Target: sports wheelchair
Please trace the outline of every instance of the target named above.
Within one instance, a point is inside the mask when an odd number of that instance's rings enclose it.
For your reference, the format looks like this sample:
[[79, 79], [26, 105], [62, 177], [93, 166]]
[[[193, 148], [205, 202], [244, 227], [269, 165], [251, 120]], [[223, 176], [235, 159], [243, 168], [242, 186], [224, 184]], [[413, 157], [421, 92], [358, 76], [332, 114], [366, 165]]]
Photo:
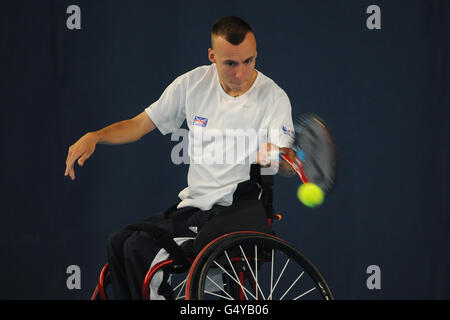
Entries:
[[[168, 253], [168, 258], [153, 265], [149, 269], [142, 284], [142, 299], [151, 301], [151, 287], [152, 281], [159, 272], [160, 282], [162, 271], [170, 275], [168, 281], [173, 291], [172, 299], [199, 300], [262, 300], [335, 299], [327, 283], [316, 267], [300, 252], [290, 244], [276, 236], [272, 230], [272, 222], [281, 219], [281, 215], [274, 213], [272, 202], [273, 176], [254, 175], [255, 170], [252, 166], [251, 180], [256, 181], [260, 189], [260, 196], [255, 201], [260, 205], [267, 215], [266, 226], [255, 228], [250, 227], [244, 223], [236, 230], [219, 234], [204, 236], [207, 232], [202, 229], [196, 237], [175, 248], [165, 248]], [[101, 271], [97, 285], [90, 300], [108, 300], [108, 295], [106, 289], [109, 283], [108, 262]]]

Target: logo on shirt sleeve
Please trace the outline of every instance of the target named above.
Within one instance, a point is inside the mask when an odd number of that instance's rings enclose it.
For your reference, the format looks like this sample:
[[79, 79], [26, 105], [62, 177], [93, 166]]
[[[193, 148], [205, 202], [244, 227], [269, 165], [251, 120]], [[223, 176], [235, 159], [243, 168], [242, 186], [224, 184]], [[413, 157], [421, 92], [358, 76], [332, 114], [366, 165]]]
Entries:
[[288, 135], [293, 138], [295, 138], [295, 134], [293, 129], [289, 129], [285, 126], [283, 124], [282, 129], [283, 133]]
[[208, 122], [208, 118], [200, 117], [201, 116], [196, 116], [195, 115], [193, 124], [198, 126], [205, 127], [206, 127]]

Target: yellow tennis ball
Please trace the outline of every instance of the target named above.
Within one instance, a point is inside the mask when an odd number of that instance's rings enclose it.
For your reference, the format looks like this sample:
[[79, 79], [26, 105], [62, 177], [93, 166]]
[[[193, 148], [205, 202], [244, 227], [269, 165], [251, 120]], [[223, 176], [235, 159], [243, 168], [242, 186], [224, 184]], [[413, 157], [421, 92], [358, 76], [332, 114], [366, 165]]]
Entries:
[[306, 206], [313, 208], [322, 204], [324, 199], [324, 194], [320, 187], [313, 183], [310, 182], [300, 185], [297, 191], [297, 196], [300, 201]]

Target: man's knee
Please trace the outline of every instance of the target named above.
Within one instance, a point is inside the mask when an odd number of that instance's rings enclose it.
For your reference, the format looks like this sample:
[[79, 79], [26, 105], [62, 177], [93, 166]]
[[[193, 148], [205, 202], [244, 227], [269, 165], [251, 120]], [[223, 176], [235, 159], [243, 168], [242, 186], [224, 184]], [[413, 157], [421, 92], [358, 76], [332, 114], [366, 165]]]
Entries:
[[140, 231], [135, 231], [125, 242], [123, 245], [123, 250], [125, 259], [140, 257], [145, 257], [148, 259], [150, 255], [156, 254], [157, 249], [152, 240], [150, 235], [146, 232]]
[[108, 253], [117, 252], [122, 252], [123, 246], [127, 239], [131, 236], [132, 232], [128, 230], [120, 230], [109, 235], [107, 241], [107, 247]]

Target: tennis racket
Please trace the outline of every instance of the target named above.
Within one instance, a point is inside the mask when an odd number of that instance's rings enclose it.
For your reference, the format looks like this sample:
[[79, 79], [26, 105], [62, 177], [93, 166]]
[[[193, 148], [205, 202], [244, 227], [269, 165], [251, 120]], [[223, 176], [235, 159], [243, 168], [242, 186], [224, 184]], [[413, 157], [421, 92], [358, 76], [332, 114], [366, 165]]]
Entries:
[[336, 158], [336, 151], [334, 142], [325, 122], [318, 116], [311, 113], [299, 115], [294, 121], [295, 139], [295, 144], [293, 148], [297, 155], [293, 160], [285, 152], [279, 156], [284, 160], [293, 168], [300, 178], [303, 183], [312, 182], [321, 188], [324, 193], [328, 193], [331, 189], [335, 182], [336, 168], [337, 163]]

